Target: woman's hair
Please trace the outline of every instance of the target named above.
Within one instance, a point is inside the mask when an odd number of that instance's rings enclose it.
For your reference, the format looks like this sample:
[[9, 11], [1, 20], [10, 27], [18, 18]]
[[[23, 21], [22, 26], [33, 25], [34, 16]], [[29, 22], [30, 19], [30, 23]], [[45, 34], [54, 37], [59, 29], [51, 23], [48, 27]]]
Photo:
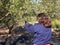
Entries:
[[40, 18], [41, 18], [40, 21], [40, 23], [44, 25], [46, 27], [51, 27], [51, 21], [49, 17], [49, 16], [44, 13], [41, 13], [36, 16]]
[[36, 16], [39, 17], [41, 17], [48, 16], [44, 13], [40, 13]]

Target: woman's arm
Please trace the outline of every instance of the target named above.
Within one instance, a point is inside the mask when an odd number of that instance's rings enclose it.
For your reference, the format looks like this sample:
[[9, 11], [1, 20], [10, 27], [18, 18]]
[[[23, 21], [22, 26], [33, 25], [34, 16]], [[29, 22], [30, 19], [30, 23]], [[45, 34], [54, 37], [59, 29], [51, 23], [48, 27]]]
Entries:
[[31, 33], [34, 33], [34, 25], [33, 25], [29, 23], [25, 23], [25, 25], [24, 26], [27, 31]]

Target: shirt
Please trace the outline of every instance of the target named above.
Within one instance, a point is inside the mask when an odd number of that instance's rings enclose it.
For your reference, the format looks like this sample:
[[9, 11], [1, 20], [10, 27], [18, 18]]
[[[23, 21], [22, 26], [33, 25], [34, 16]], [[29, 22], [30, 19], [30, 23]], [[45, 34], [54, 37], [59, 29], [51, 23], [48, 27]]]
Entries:
[[47, 28], [45, 27], [41, 24], [37, 23], [33, 25], [26, 23], [25, 26], [26, 30], [31, 33], [33, 34], [34, 32], [34, 36], [33, 43], [35, 44], [42, 45], [48, 43], [52, 42], [51, 41], [51, 36], [52, 32], [51, 34], [51, 28]]

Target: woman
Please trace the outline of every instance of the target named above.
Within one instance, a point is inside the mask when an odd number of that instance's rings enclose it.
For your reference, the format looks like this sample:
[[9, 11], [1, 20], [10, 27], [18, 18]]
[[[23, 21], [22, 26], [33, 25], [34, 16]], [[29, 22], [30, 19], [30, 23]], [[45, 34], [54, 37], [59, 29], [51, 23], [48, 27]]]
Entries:
[[51, 39], [51, 22], [49, 17], [44, 13], [41, 13], [37, 15], [37, 19], [38, 23], [36, 23], [33, 25], [27, 22], [25, 22], [25, 26], [26, 30], [33, 34], [34, 32], [34, 36], [33, 43], [35, 45], [50, 45]]

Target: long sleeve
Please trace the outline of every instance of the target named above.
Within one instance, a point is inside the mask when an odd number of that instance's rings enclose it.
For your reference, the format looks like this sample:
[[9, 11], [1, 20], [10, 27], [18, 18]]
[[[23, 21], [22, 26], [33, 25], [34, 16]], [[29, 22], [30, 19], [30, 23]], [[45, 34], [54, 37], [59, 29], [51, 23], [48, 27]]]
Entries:
[[50, 43], [51, 39], [51, 28], [47, 28], [43, 26], [43, 25], [38, 23], [33, 25], [27, 23], [26, 22], [25, 27], [28, 32], [35, 34], [34, 35], [33, 43], [35, 44], [42, 45], [48, 43]]
[[34, 33], [34, 26], [32, 24], [26, 23], [24, 26], [27, 31], [31, 33]]

